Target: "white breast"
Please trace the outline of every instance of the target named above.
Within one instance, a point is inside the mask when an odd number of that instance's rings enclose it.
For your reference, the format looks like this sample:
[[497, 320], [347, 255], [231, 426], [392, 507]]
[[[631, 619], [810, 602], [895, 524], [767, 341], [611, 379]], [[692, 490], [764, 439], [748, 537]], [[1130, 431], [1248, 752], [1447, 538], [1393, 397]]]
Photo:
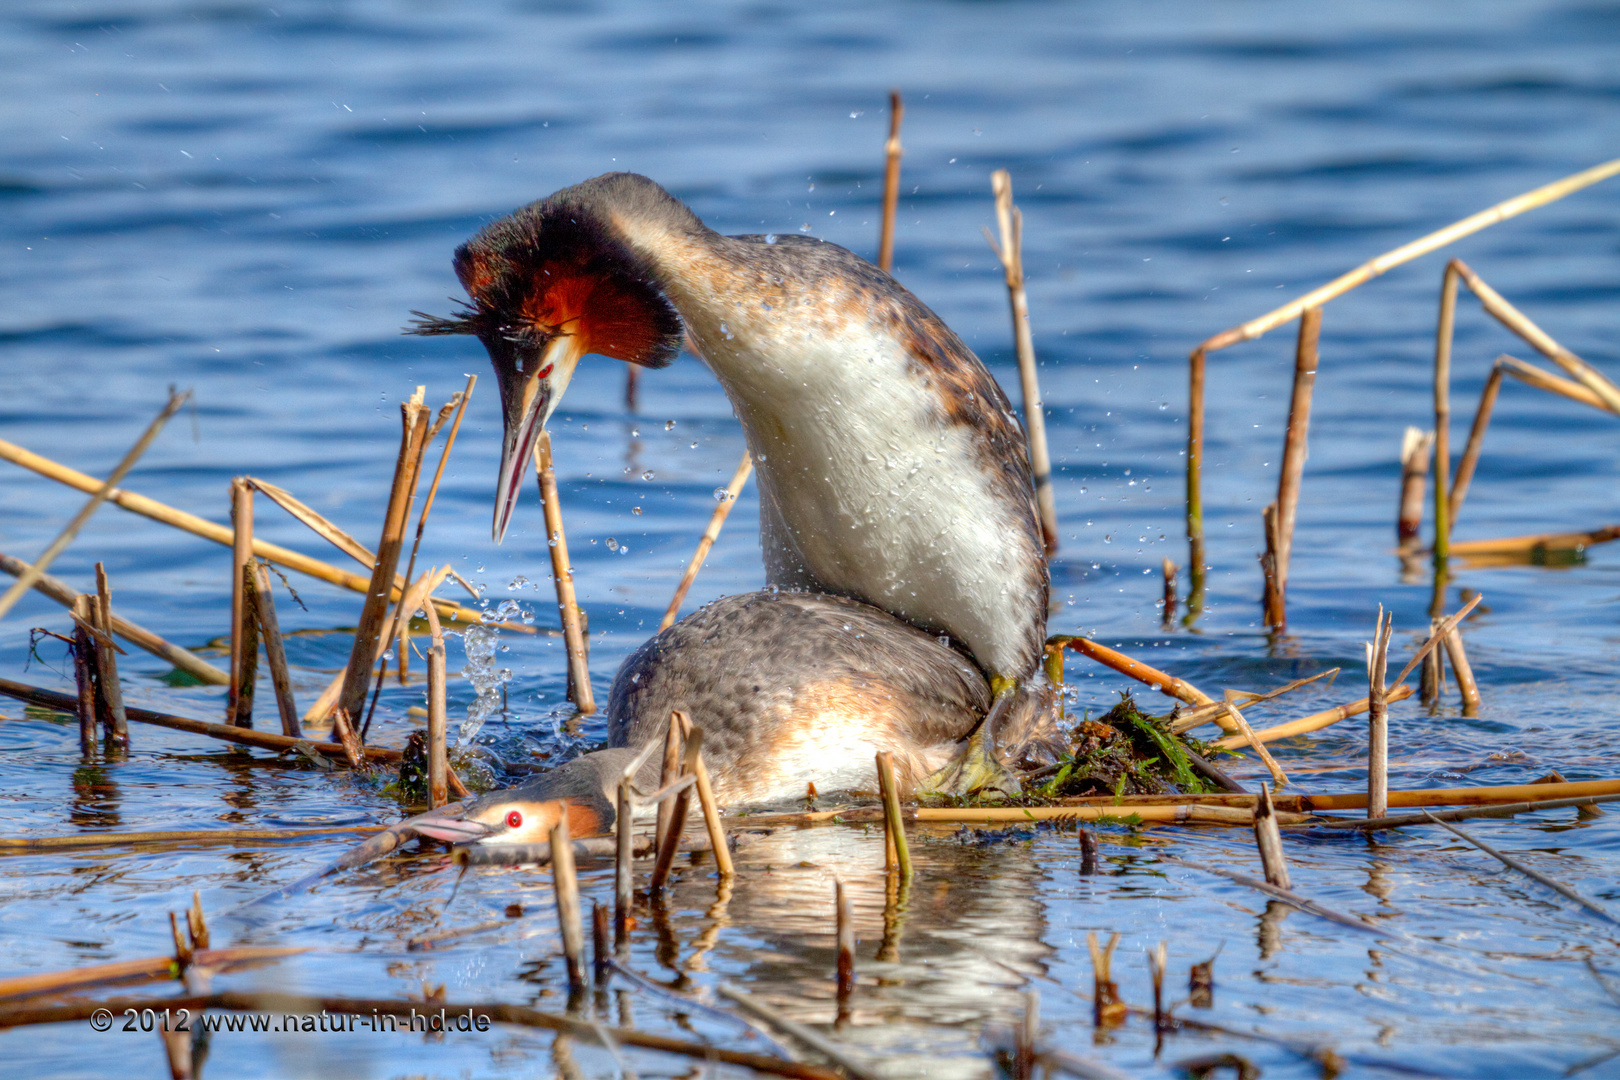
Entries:
[[[900, 344], [861, 321], [783, 319], [760, 304], [726, 311], [686, 313], [693, 338], [733, 403], [755, 457], [762, 499], [768, 576], [777, 584], [806, 584], [857, 597], [923, 627], [962, 641], [991, 674], [1017, 674], [1027, 662], [1030, 612], [1039, 607], [1039, 596], [1023, 569], [1029, 558], [1019, 545], [1027, 529], [1008, 515], [1019, 510], [996, 498], [971, 430], [947, 421], [935, 391], [912, 369]], [[818, 333], [795, 331], [814, 324]]]

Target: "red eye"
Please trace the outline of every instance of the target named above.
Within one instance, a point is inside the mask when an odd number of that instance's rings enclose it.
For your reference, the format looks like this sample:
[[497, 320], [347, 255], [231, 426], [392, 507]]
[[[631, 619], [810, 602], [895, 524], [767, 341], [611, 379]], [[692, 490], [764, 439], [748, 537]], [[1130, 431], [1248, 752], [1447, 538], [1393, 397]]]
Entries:
[[523, 815], [518, 810], [511, 810], [506, 817], [506, 824], [511, 829], [516, 829], [522, 826], [523, 820]]

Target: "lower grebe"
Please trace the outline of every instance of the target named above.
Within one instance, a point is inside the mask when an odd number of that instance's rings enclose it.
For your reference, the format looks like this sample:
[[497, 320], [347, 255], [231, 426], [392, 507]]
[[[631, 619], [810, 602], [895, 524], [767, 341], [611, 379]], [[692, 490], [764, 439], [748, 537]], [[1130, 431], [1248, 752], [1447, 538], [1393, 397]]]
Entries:
[[[505, 434], [493, 529], [497, 542], [505, 534], [532, 448], [583, 354], [598, 353], [649, 367], [670, 363], [686, 337], [717, 377], [736, 411], [757, 467], [767, 580], [775, 587], [861, 601], [904, 622], [874, 623], [871, 638], [894, 639], [894, 657], [909, 653], [911, 627], [939, 637], [936, 660], [942, 671], [957, 662], [953, 641], [977, 663], [991, 696], [977, 706], [957, 755], [923, 786], [952, 793], [1010, 783], [987, 733], [1036, 730], [1056, 706], [1041, 669], [1049, 583], [1023, 429], [1000, 387], [958, 336], [890, 276], [841, 247], [801, 236], [720, 236], [652, 180], [617, 172], [568, 188], [491, 224], [456, 251], [454, 267], [472, 302], [452, 319], [421, 315], [414, 334], [476, 334], [491, 355], [504, 404]], [[792, 696], [817, 691], [853, 719], [833, 725], [843, 739], [866, 723], [879, 732], [886, 721], [866, 717], [859, 679], [877, 679], [852, 650], [845, 692], [801, 660], [804, 640], [768, 655], [757, 641], [718, 629], [727, 646], [705, 654], [723, 669], [753, 657], [759, 684]], [[742, 728], [762, 724], [779, 741], [788, 734], [751, 689], [738, 701], [709, 696], [690, 713], [720, 743], [707, 714], [728, 716], [726, 739], [746, 739]], [[676, 626], [650, 644], [667, 679], [686, 678], [712, 690], [723, 684], [677, 654], [711, 640]], [[611, 699], [636, 712], [621, 721], [630, 733], [664, 721], [645, 694], [620, 684], [636, 673], [627, 666], [616, 680]], [[907, 760], [934, 760], [933, 746], [894, 745]], [[829, 658], [852, 640], [835, 634], [810, 651]], [[938, 694], [898, 707], [901, 712], [932, 709]], [[950, 718], [936, 730], [960, 730]]]
[[[590, 836], [612, 828], [617, 782], [647, 743], [662, 739], [671, 710], [683, 710], [704, 730], [703, 754], [718, 802], [729, 805], [765, 803], [803, 797], [810, 782], [821, 792], [875, 788], [874, 755], [878, 750], [893, 750], [897, 782], [908, 795], [957, 754], [990, 705], [990, 686], [975, 665], [934, 638], [873, 607], [846, 598], [770, 589], [718, 599], [652, 638], [626, 660], [615, 677], [607, 708], [610, 747], [583, 756], [511, 789], [492, 793], [445, 813], [430, 814], [413, 822], [416, 830], [447, 841], [542, 842], [561, 814], [568, 813], [572, 836]], [[657, 787], [661, 762], [649, 756], [637, 776], [637, 786], [648, 792]], [[1003, 746], [1024, 745], [1033, 733], [1001, 729], [996, 741]]]

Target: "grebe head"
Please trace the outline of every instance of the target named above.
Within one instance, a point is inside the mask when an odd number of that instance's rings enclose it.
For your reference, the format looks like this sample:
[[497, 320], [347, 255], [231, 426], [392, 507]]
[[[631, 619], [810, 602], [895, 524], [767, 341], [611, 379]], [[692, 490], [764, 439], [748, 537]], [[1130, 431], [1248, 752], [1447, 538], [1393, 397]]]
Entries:
[[555, 409], [581, 357], [592, 352], [648, 367], [665, 367], [680, 350], [682, 321], [645, 260], [624, 241], [619, 221], [625, 213], [655, 214], [702, 228], [684, 207], [647, 178], [620, 172], [560, 191], [493, 223], [456, 250], [453, 267], [471, 300], [462, 312], [447, 318], [422, 314], [407, 332], [422, 335], [466, 334], [478, 336], [492, 357], [502, 402], [505, 431], [493, 526], [493, 538], [499, 543], [508, 527], [527, 462], [550, 414]]

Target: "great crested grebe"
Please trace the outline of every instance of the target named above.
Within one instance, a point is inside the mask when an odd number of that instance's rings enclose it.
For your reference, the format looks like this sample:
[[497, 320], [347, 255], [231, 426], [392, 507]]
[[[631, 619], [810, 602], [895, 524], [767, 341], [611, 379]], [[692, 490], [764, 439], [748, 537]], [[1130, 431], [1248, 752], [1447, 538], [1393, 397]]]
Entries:
[[[455, 251], [454, 268], [472, 303], [450, 319], [419, 315], [413, 334], [475, 334], [492, 356], [503, 404], [505, 432], [493, 527], [497, 542], [505, 535], [533, 446], [584, 354], [595, 353], [654, 368], [671, 362], [686, 336], [721, 383], [743, 427], [757, 469], [765, 568], [777, 596], [723, 600], [664, 632], [628, 660], [615, 679], [608, 715], [612, 745], [634, 745], [668, 717], [667, 697], [638, 685], [686, 682], [686, 707], [714, 747], [722, 739], [710, 717], [725, 716], [725, 738], [748, 742], [757, 726], [780, 744], [792, 729], [768, 701], [823, 699], [808, 715], [850, 717], [823, 729], [846, 742], [864, 722], [876, 733], [893, 720], [862, 720], [871, 704], [858, 688], [840, 697], [834, 678], [869, 682], [894, 699], [919, 696], [891, 710], [896, 716], [945, 709], [916, 731], [968, 740], [953, 763], [920, 783], [935, 790], [965, 791], [1005, 777], [989, 742], [1004, 730], [1026, 735], [1044, 726], [1055, 699], [1040, 670], [1049, 584], [1022, 427], [1000, 387], [955, 333], [889, 275], [837, 245], [792, 235], [721, 236], [651, 179], [617, 172], [567, 188], [493, 223]], [[893, 676], [905, 665], [962, 679], [954, 642], [978, 664], [988, 697], [962, 696]], [[874, 607], [864, 649], [835, 617], [813, 625], [817, 643], [765, 631], [823, 611], [856, 617], [840, 597]], [[741, 662], [756, 674], [746, 684], [715, 676]], [[937, 756], [910, 740], [894, 747], [919, 761]], [[836, 773], [856, 756], [818, 762]], [[835, 663], [818, 670], [808, 657]], [[724, 635], [730, 648], [709, 648]]]

